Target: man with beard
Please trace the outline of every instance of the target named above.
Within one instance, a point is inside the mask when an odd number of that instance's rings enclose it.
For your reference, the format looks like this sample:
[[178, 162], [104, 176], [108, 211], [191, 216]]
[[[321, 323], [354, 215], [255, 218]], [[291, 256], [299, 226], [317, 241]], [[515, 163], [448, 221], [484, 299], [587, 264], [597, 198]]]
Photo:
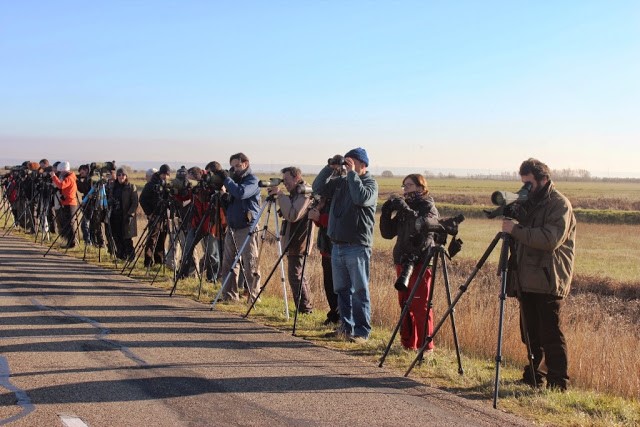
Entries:
[[[567, 348], [565, 338], [560, 328], [563, 299], [569, 294], [573, 271], [575, 251], [576, 221], [570, 201], [556, 189], [550, 178], [550, 170], [548, 166], [536, 159], [530, 158], [521, 164], [519, 172], [522, 182], [531, 185], [528, 200], [520, 205], [515, 219], [505, 218], [502, 224], [502, 231], [511, 235], [515, 241], [515, 249], [510, 260], [509, 295], [518, 297], [526, 331], [521, 320], [521, 331], [528, 333], [533, 357], [533, 373], [528, 364], [524, 369], [522, 381], [526, 384], [540, 386], [545, 376], [548, 388], [564, 391], [569, 385]], [[540, 368], [543, 355], [547, 371]]]
[[231, 265], [246, 239], [249, 240], [242, 250], [241, 255], [250, 303], [257, 297], [260, 280], [260, 273], [258, 267], [258, 241], [256, 233], [250, 234], [252, 223], [256, 220], [260, 210], [261, 198], [258, 178], [252, 174], [248, 157], [242, 153], [235, 153], [230, 158], [230, 164], [231, 168], [228, 173], [222, 169], [211, 171], [223, 180], [223, 184], [229, 196], [226, 203], [227, 235], [224, 240], [224, 245], [222, 267], [222, 277], [226, 279], [228, 272], [232, 272], [223, 291], [223, 301], [239, 301], [238, 284], [239, 262], [231, 271]]

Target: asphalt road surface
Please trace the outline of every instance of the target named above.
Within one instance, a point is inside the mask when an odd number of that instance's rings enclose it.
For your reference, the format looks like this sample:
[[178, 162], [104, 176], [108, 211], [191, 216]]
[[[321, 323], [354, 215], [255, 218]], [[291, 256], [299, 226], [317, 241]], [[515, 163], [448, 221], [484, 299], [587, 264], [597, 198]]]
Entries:
[[178, 426], [221, 425], [369, 426], [374, 425], [405, 426], [455, 426], [529, 425], [525, 421], [493, 409], [487, 402], [474, 402], [419, 384], [415, 381], [281, 332], [232, 315], [210, 310], [208, 306], [180, 297], [169, 297], [166, 292], [54, 251], [43, 258], [46, 249], [25, 240], [9, 236], [0, 239], [0, 425], [23, 426]]

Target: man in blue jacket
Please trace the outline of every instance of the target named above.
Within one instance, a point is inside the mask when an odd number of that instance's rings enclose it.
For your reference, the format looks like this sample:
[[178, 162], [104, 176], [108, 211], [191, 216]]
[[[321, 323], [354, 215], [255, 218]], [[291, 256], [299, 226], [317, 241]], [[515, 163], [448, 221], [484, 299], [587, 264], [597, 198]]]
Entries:
[[[224, 279], [228, 274], [238, 251], [248, 238], [241, 255], [247, 287], [249, 292], [249, 302], [253, 302], [259, 292], [260, 276], [258, 261], [258, 244], [257, 233], [250, 234], [252, 224], [259, 214], [261, 202], [260, 189], [258, 185], [259, 180], [251, 171], [249, 159], [244, 153], [238, 153], [231, 156], [229, 173], [221, 169], [213, 172], [223, 179], [223, 184], [229, 196], [228, 202], [226, 206], [227, 234], [224, 240], [224, 248], [221, 273]], [[240, 265], [237, 263], [225, 286], [222, 297], [222, 301], [238, 301], [239, 299], [237, 279]]]
[[[313, 192], [332, 199], [329, 214], [328, 235], [333, 243], [332, 254], [332, 264], [334, 289], [338, 297], [338, 306], [342, 325], [328, 336], [343, 339], [349, 339], [354, 342], [363, 342], [368, 339], [371, 331], [371, 313], [369, 287], [370, 266], [376, 205], [378, 196], [378, 186], [374, 178], [367, 170], [369, 160], [366, 151], [359, 147], [348, 151], [342, 160], [341, 156], [334, 156], [320, 172], [313, 183]], [[346, 176], [338, 172], [343, 166], [346, 171]]]

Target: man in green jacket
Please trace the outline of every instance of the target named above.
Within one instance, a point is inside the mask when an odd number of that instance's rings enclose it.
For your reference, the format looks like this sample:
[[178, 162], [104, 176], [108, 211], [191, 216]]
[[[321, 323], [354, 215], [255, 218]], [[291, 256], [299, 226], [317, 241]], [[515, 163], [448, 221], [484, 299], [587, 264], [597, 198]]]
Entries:
[[[521, 164], [519, 172], [523, 183], [530, 183], [532, 187], [527, 201], [521, 205], [516, 219], [505, 219], [502, 224], [502, 231], [510, 234], [515, 241], [515, 254], [516, 263], [510, 278], [510, 286], [517, 290], [530, 341], [535, 372], [531, 372], [530, 366], [524, 368], [523, 383], [540, 385], [546, 376], [547, 387], [566, 391], [569, 382], [567, 348], [565, 339], [560, 327], [561, 308], [563, 304], [563, 299], [568, 295], [572, 278], [575, 254], [576, 221], [570, 201], [556, 190], [550, 178], [550, 171], [548, 166], [536, 159], [530, 158]], [[540, 367], [543, 355], [546, 367], [546, 372]]]

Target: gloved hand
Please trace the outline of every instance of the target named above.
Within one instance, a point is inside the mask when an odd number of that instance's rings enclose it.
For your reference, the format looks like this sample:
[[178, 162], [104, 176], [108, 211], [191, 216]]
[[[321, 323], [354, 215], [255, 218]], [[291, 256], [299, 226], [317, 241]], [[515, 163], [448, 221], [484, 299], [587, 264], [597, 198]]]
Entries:
[[396, 211], [405, 215], [417, 216], [417, 213], [412, 209], [409, 206], [403, 198], [395, 198], [397, 199], [393, 199], [393, 206]]
[[388, 199], [390, 200], [385, 201], [381, 208], [381, 210], [382, 214], [386, 215], [390, 215], [394, 210], [394, 203], [393, 199]]

